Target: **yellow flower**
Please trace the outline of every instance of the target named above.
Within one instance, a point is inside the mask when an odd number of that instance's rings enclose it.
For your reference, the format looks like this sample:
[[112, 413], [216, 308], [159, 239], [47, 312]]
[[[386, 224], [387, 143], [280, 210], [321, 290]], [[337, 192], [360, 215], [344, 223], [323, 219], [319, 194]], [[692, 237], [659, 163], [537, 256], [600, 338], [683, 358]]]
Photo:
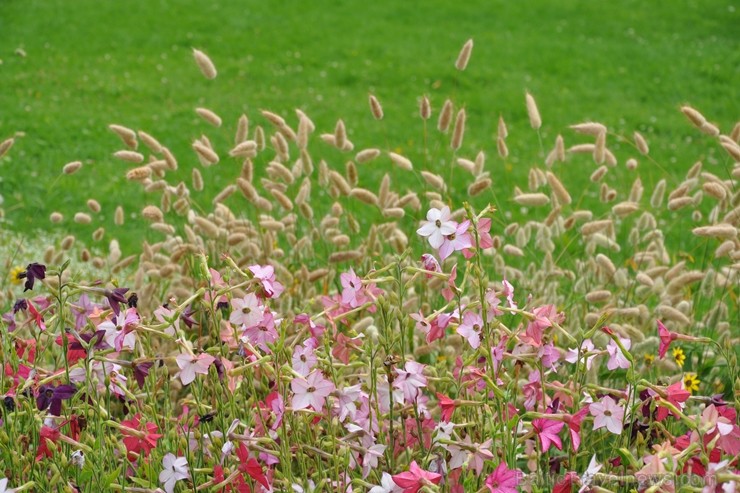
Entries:
[[684, 375], [683, 380], [685, 389], [692, 393], [699, 390], [700, 381], [695, 373], [689, 372]]
[[679, 367], [683, 367], [686, 357], [682, 349], [677, 347], [672, 350], [672, 355]]
[[10, 282], [15, 285], [19, 285], [23, 282], [22, 278], [17, 277], [26, 270], [22, 267], [17, 266], [10, 270]]
[[645, 354], [644, 357], [645, 364], [648, 366], [652, 365], [655, 359], [655, 355], [653, 354]]

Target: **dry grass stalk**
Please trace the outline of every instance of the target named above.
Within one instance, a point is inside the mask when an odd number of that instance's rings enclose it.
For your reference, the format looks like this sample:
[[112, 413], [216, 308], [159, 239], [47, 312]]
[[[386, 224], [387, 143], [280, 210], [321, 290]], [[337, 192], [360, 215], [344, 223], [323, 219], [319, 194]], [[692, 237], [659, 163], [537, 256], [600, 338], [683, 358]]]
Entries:
[[716, 225], [697, 227], [692, 230], [693, 234], [697, 236], [708, 237], [713, 237], [723, 239], [733, 239], [737, 237], [738, 229], [732, 225], [727, 223], [721, 223]]
[[453, 105], [451, 100], [447, 99], [443, 105], [442, 109], [439, 116], [437, 127], [440, 132], [446, 133], [452, 120], [453, 110]]
[[546, 174], [546, 178], [555, 196], [560, 204], [570, 204], [572, 201], [571, 197], [565, 188], [560, 180], [552, 173], [548, 171]]
[[394, 164], [400, 168], [409, 171], [413, 169], [413, 166], [411, 161], [405, 157], [400, 155], [393, 152], [388, 152], [389, 156]]
[[131, 181], [142, 181], [150, 177], [152, 173], [152, 168], [149, 166], [141, 166], [132, 169], [127, 172], [126, 178]]
[[488, 177], [484, 177], [478, 179], [471, 184], [468, 188], [468, 194], [471, 196], [476, 196], [486, 190], [490, 188], [492, 184], [492, 180]]
[[529, 92], [526, 92], [525, 98], [526, 100], [526, 106], [530, 124], [533, 129], [538, 130], [541, 128], [542, 122], [540, 114], [534, 98]]
[[381, 104], [375, 96], [371, 94], [369, 97], [369, 103], [372, 115], [377, 120], [381, 120], [383, 117], [383, 112]]
[[514, 197], [514, 201], [518, 204], [526, 206], [542, 206], [548, 204], [550, 201], [549, 197], [543, 193], [523, 193]]
[[216, 164], [219, 162], [219, 156], [210, 148], [199, 141], [195, 141], [192, 145], [193, 150], [195, 151], [199, 159], [204, 166], [208, 166]]
[[459, 150], [462, 144], [464, 136], [466, 119], [466, 112], [464, 108], [463, 108], [458, 111], [455, 121], [451, 142], [451, 146], [454, 151]]
[[11, 137], [1, 142], [0, 143], [0, 158], [4, 157], [13, 145], [14, 145], [15, 139]]
[[379, 202], [378, 198], [375, 194], [368, 190], [363, 188], [353, 188], [350, 193], [349, 196], [357, 199], [366, 204], [378, 207]]
[[586, 122], [569, 126], [569, 128], [577, 133], [582, 134], [588, 135], [597, 136], [601, 133], [606, 133], [607, 127], [601, 123], [593, 122]]
[[215, 66], [211, 60], [206, 54], [199, 50], [193, 48], [193, 54], [195, 61], [204, 77], [208, 79], [214, 79], [217, 75], [217, 71]]
[[79, 170], [82, 166], [82, 162], [78, 161], [76, 161], [65, 164], [63, 168], [63, 173], [69, 175], [73, 174]]
[[100, 203], [97, 200], [93, 199], [88, 199], [86, 203], [88, 208], [93, 212], [95, 213], [99, 213], [101, 209]]
[[633, 135], [635, 144], [638, 150], [641, 154], [646, 155], [649, 153], [649, 147], [646, 140], [644, 138], [640, 133], [636, 131]]
[[421, 118], [426, 121], [431, 117], [431, 106], [429, 100], [427, 96], [423, 96], [420, 101], [419, 112]]
[[594, 182], [594, 183], [598, 182], [605, 176], [608, 171], [608, 169], [606, 166], [602, 165], [593, 172], [590, 177], [590, 181]]
[[123, 209], [120, 205], [116, 207], [114, 215], [114, 223], [119, 226], [123, 225], [124, 223], [124, 213]]
[[138, 147], [137, 134], [133, 130], [123, 126], [115, 124], [111, 124], [107, 127], [118, 136], [122, 141], [125, 145], [132, 149], [136, 149]]
[[91, 223], [92, 219], [90, 215], [85, 213], [79, 212], [74, 215], [74, 220], [76, 223], [83, 224], [87, 224]]
[[118, 159], [123, 161], [135, 163], [142, 163], [144, 160], [144, 156], [138, 152], [125, 150], [121, 150], [114, 153], [113, 156]]
[[163, 218], [163, 214], [161, 210], [156, 206], [152, 205], [148, 205], [143, 208], [142, 213], [142, 217], [152, 222], [162, 222]]
[[199, 108], [201, 107], [195, 109], [195, 112], [204, 120], [212, 125], [216, 127], [221, 127], [222, 123], [222, 119], [214, 112], [206, 108]]
[[470, 59], [473, 47], [473, 39], [468, 39], [465, 43], [461, 49], [457, 58], [455, 64], [456, 69], [463, 71], [465, 70]]

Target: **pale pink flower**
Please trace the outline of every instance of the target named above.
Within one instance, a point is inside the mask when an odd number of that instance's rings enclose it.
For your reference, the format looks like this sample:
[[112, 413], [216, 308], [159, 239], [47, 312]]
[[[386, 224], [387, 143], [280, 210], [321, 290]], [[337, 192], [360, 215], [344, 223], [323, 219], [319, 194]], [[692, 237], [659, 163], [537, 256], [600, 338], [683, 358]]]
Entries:
[[[491, 223], [491, 218], [482, 218], [477, 222], [477, 227], [479, 238], [479, 249], [484, 250], [493, 247], [493, 240], [490, 233]], [[466, 259], [472, 258], [474, 254], [474, 248], [468, 248], [461, 251]]]
[[363, 304], [367, 299], [364, 292], [365, 290], [362, 283], [362, 279], [355, 274], [354, 270], [350, 268], [349, 272], [341, 273], [340, 278], [341, 284], [343, 288], [341, 297], [343, 304], [348, 306], [351, 308], [355, 308]]
[[477, 349], [480, 345], [481, 342], [480, 337], [480, 333], [483, 326], [483, 321], [481, 316], [477, 313], [468, 311], [464, 314], [462, 323], [457, 327], [456, 331], [461, 337], [465, 338], [473, 349]]
[[197, 374], [207, 375], [209, 366], [215, 361], [215, 357], [205, 353], [196, 356], [185, 353], [177, 355], [176, 360], [177, 364], [180, 369], [179, 375], [180, 379], [184, 385], [188, 385], [194, 381]]
[[338, 410], [338, 417], [340, 422], [345, 420], [348, 416], [352, 420], [354, 420], [357, 412], [357, 403], [363, 395], [361, 388], [361, 384], [356, 384], [356, 385], [345, 387], [338, 390], [338, 397], [335, 405]]
[[472, 238], [468, 230], [471, 221], [466, 220], [456, 226], [455, 231], [451, 234], [445, 236], [442, 244], [439, 248], [440, 259], [443, 261], [451, 255], [455, 251], [463, 250], [472, 247]]
[[431, 326], [426, 320], [421, 310], [417, 313], [413, 313], [409, 315], [412, 320], [416, 321], [415, 328], [426, 335], [431, 331]]
[[106, 332], [103, 337], [106, 344], [117, 351], [125, 349], [132, 351], [134, 350], [136, 341], [136, 334], [133, 330], [139, 322], [139, 317], [135, 308], [130, 308], [123, 312], [115, 315], [113, 320], [105, 320], [99, 324], [97, 330], [102, 330]]
[[246, 327], [242, 335], [242, 340], [246, 339], [252, 344], [269, 353], [270, 349], [268, 345], [276, 342], [279, 336], [275, 327], [275, 322], [274, 317], [270, 310], [265, 308], [260, 321], [255, 325]]
[[[581, 343], [580, 351], [581, 361], [585, 361], [587, 370], [590, 370], [592, 366], [593, 360], [596, 356], [594, 352], [595, 347], [591, 339], [586, 339]], [[573, 348], [568, 350], [564, 359], [570, 363], [576, 363], [578, 358], [579, 353], [578, 348]]]
[[246, 328], [258, 325], [263, 318], [264, 308], [254, 293], [249, 293], [243, 298], [232, 299], [231, 303], [232, 307], [232, 311], [228, 320], [236, 326], [242, 326], [242, 328]]
[[586, 471], [582, 474], [580, 478], [581, 482], [581, 487], [577, 493], [582, 493], [589, 488], [595, 476], [602, 468], [602, 464], [599, 464], [596, 459], [596, 455], [594, 454], [591, 459]]
[[[432, 272], [442, 272], [441, 266], [437, 260], [433, 255], [429, 254], [423, 254], [421, 258], [422, 266], [425, 270]], [[433, 277], [429, 274], [425, 274], [427, 278]]]
[[313, 370], [306, 378], [298, 377], [294, 378], [291, 382], [291, 388], [294, 394], [292, 401], [292, 406], [294, 410], [298, 410], [312, 407], [315, 411], [320, 412], [323, 408], [326, 397], [330, 395], [335, 389], [334, 384], [329, 380], [325, 378], [320, 370]]
[[383, 456], [384, 451], [388, 446], [380, 444], [376, 444], [367, 448], [367, 452], [363, 455], [362, 464], [362, 475], [363, 479], [367, 477], [372, 470], [378, 468], [378, 459]]
[[163, 469], [159, 475], [159, 482], [162, 483], [164, 488], [167, 493], [173, 493], [177, 481], [191, 478], [186, 457], [177, 457], [171, 453], [167, 453], [163, 459]]
[[[607, 363], [607, 368], [612, 371], [618, 368], [626, 369], [630, 367], [630, 363], [614, 340], [611, 338], [607, 346], [607, 351], [609, 355], [609, 360]], [[631, 346], [631, 340], [627, 338], [623, 338], [619, 337], [620, 341], [626, 350], [629, 350]]]
[[516, 303], [513, 298], [514, 296], [514, 288], [512, 284], [508, 282], [505, 278], [502, 282], [504, 288], [503, 293], [507, 300], [510, 308], [517, 309], [518, 307]]
[[589, 404], [589, 412], [594, 417], [593, 430], [606, 427], [608, 431], [617, 435], [621, 434], [623, 429], [624, 409], [615, 402], [611, 397], [606, 396], [599, 401]]
[[267, 298], [278, 298], [284, 290], [284, 286], [275, 280], [274, 267], [270, 265], [263, 266], [257, 265], [253, 265], [248, 267], [256, 279], [260, 280]]
[[177, 330], [179, 330], [179, 319], [174, 311], [163, 306], [159, 306], [153, 313], [157, 321], [161, 324], [168, 324], [166, 328], [164, 329], [164, 333], [171, 336], [175, 335]]
[[[305, 345], [296, 345], [293, 352], [292, 359], [292, 367], [295, 372], [305, 377], [306, 377], [317, 363], [318, 359], [314, 353], [314, 346], [307, 341]], [[310, 342], [313, 339], [309, 339]]]
[[413, 403], [419, 393], [419, 389], [427, 386], [427, 380], [423, 373], [425, 365], [412, 361], [407, 361], [403, 370], [396, 368], [397, 376], [393, 383], [394, 387], [403, 391], [404, 398], [407, 403]]
[[456, 223], [450, 219], [450, 210], [448, 206], [445, 206], [441, 209], [431, 208], [426, 215], [427, 221], [416, 231], [420, 236], [427, 237], [432, 248], [437, 249], [442, 245], [446, 236], [455, 233], [456, 229]]

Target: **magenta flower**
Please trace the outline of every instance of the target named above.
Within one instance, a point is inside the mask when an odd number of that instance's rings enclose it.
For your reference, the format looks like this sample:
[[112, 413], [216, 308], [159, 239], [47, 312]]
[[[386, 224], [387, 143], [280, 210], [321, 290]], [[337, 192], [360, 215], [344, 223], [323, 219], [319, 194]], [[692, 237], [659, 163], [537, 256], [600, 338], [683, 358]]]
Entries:
[[589, 412], [594, 417], [594, 421], [593, 430], [606, 427], [608, 431], [617, 435], [621, 434], [623, 429], [624, 409], [617, 404], [611, 397], [606, 396], [599, 401], [589, 404]]
[[[683, 380], [679, 380], [665, 389], [666, 395], [665, 400], [681, 411], [684, 407], [686, 402], [692, 393], [685, 389]], [[658, 399], [657, 402], [658, 407], [656, 411], [656, 417], [657, 421], [663, 421], [669, 414], [673, 414], [675, 413], [668, 408], [661, 405], [662, 399]], [[652, 394], [655, 392], [650, 389], [650, 393]]]
[[677, 339], [677, 334], [670, 332], [659, 319], [657, 322], [660, 341], [659, 352], [659, 359], [663, 359], [672, 341]]
[[443, 261], [451, 255], [455, 251], [463, 250], [472, 247], [472, 238], [468, 230], [471, 221], [466, 220], [456, 226], [455, 231], [451, 234], [445, 236], [442, 244], [439, 249], [440, 259]]
[[[630, 362], [625, 356], [617, 343], [612, 338], [607, 345], [607, 351], [610, 357], [607, 363], [607, 368], [612, 371], [618, 368], [626, 369], [630, 367]], [[625, 349], [629, 350], [631, 346], [631, 340], [627, 338], [623, 338], [619, 337], [620, 341]]]
[[425, 365], [412, 361], [407, 361], [403, 370], [399, 369], [396, 370], [398, 376], [393, 383], [394, 387], [403, 391], [405, 401], [409, 403], [413, 403], [419, 393], [419, 389], [427, 386], [427, 380], [423, 373]]
[[473, 349], [477, 349], [480, 345], [480, 333], [483, 326], [483, 322], [482, 318], [478, 313], [472, 312], [466, 312], [463, 316], [463, 322], [457, 327], [456, 332], [462, 337], [466, 339]]
[[270, 265], [267, 265], [263, 267], [259, 265], [253, 265], [248, 267], [256, 279], [260, 280], [266, 296], [268, 298], [278, 298], [284, 290], [284, 286], [275, 280], [274, 267]]
[[450, 235], [456, 232], [456, 223], [450, 219], [450, 210], [448, 206], [445, 206], [441, 209], [431, 208], [426, 215], [427, 221], [416, 231], [420, 236], [427, 237], [430, 244], [434, 249], [439, 249], [442, 245], [446, 236]]
[[264, 308], [254, 293], [248, 293], [244, 298], [231, 300], [232, 310], [229, 320], [232, 324], [246, 328], [255, 326], [259, 324], [263, 318]]
[[291, 388], [294, 394], [292, 401], [292, 406], [294, 410], [299, 410], [311, 407], [316, 411], [322, 411], [326, 397], [332, 393], [335, 389], [334, 384], [329, 380], [325, 378], [320, 370], [314, 370], [305, 378], [296, 377], [291, 382]]
[[442, 475], [421, 469], [418, 465], [416, 461], [412, 461], [409, 467], [409, 471], [394, 475], [392, 477], [394, 483], [403, 489], [403, 493], [417, 493], [422, 487], [441, 483]]
[[571, 438], [573, 449], [577, 452], [579, 448], [581, 440], [580, 433], [582, 420], [589, 413], [589, 406], [588, 404], [583, 408], [581, 409], [573, 415], [564, 415], [564, 421], [568, 426]]
[[177, 364], [180, 369], [179, 376], [184, 386], [191, 383], [195, 380], [196, 374], [200, 374], [207, 375], [209, 366], [215, 361], [215, 357], [207, 353], [203, 353], [197, 356], [184, 353], [177, 356], [176, 359]]
[[491, 493], [517, 493], [517, 487], [521, 479], [522, 474], [517, 470], [510, 470], [504, 462], [501, 462], [493, 472], [486, 478], [485, 485]]
[[561, 421], [557, 421], [545, 418], [537, 418], [532, 421], [533, 428], [540, 441], [543, 453], [549, 451], [550, 445], [554, 445], [558, 450], [562, 450], [562, 443], [558, 434], [566, 423]]

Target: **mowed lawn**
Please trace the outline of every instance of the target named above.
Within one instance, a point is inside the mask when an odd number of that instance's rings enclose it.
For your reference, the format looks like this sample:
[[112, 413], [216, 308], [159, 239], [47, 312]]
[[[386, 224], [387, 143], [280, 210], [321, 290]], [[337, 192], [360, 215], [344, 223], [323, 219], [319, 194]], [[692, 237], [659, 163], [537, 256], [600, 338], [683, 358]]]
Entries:
[[[143, 239], [159, 239], [143, 220], [133, 217], [146, 203], [159, 201], [123, 177], [130, 165], [114, 160], [112, 153], [124, 147], [106, 125], [116, 123], [148, 132], [174, 151], [181, 166], [176, 176], [188, 181], [192, 168], [200, 166], [189, 144], [205, 132], [220, 152], [223, 162], [203, 171], [207, 189], [194, 197], [203, 206], [239, 173], [239, 163], [226, 157], [240, 113], [247, 113], [253, 126], [265, 123], [258, 110], [270, 109], [295, 124], [294, 108], [301, 108], [317, 123], [317, 133], [332, 132], [338, 118], [344, 119], [356, 148], [373, 147], [404, 153], [424, 168], [423, 130], [417, 107], [421, 94], [429, 95], [434, 112], [429, 138], [430, 168], [448, 178], [446, 167], [453, 159], [448, 136], [439, 136], [433, 126], [445, 97], [466, 108], [468, 117], [464, 146], [457, 155], [473, 159], [478, 150], [486, 151], [500, 206], [508, 206], [515, 183], [525, 188], [528, 167], [541, 164], [559, 132], [569, 144], [587, 141], [569, 131], [566, 125], [592, 119], [606, 124], [613, 133], [629, 136], [637, 129], [649, 139], [653, 161], [641, 160], [640, 171], [647, 190], [667, 172], [675, 184], [696, 160], [703, 159], [710, 170], [727, 162], [720, 148], [691, 128], [677, 109], [688, 102], [727, 133], [740, 117], [740, 16], [728, 1], [658, 2], [538, 1], [534, 2], [429, 0], [421, 3], [392, 0], [358, 2], [331, 0], [198, 2], [194, 1], [0, 0], [0, 141], [18, 131], [26, 134], [0, 163], [0, 191], [6, 216], [0, 227], [28, 233], [52, 227], [48, 217], [53, 210], [64, 213], [65, 223], [53, 227], [77, 233], [80, 240], [92, 242], [90, 235], [100, 225], [107, 227], [106, 241], [118, 237], [126, 254], [134, 252]], [[586, 158], [561, 167], [560, 176], [571, 189], [584, 188], [594, 167]], [[215, 81], [203, 78], [192, 60], [192, 47], [208, 52], [220, 71]], [[508, 122], [510, 155], [506, 163], [496, 156], [495, 132], [499, 114]], [[530, 129], [524, 103], [525, 89], [536, 97], [544, 123], [539, 136]], [[87, 226], [74, 225], [72, 217], [92, 196], [102, 204], [102, 212]], [[340, 170], [351, 155], [341, 155], [318, 142], [311, 147], [316, 160], [324, 156], [332, 167]], [[453, 68], [459, 50], [468, 37], [475, 40], [472, 58], [465, 73]], [[216, 111], [225, 121], [221, 129], [211, 128], [192, 111], [200, 105]], [[382, 102], [386, 117], [380, 123], [372, 119], [366, 100], [371, 92]], [[63, 164], [82, 160], [86, 166], [72, 177], [60, 174]], [[122, 204], [129, 217], [124, 227], [113, 226], [113, 209]], [[376, 184], [382, 172], [362, 167], [360, 179]], [[625, 170], [610, 175], [611, 180], [627, 179]], [[239, 213], [238, 197], [228, 203]], [[620, 150], [613, 135], [609, 145]], [[463, 200], [464, 188], [453, 194]]]

